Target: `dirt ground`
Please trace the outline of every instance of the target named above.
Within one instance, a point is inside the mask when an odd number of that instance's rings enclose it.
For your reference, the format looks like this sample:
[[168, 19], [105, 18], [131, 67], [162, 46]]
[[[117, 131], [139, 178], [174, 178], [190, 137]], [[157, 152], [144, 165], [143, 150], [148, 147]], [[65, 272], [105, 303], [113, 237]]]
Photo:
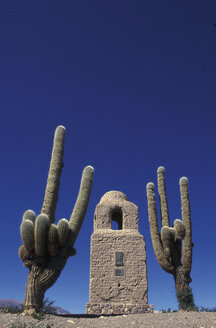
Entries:
[[4, 313], [0, 313], [0, 328], [53, 328], [120, 328], [185, 328], [216, 328], [216, 312], [177, 312], [173, 313], [152, 313], [128, 315], [108, 316], [91, 317], [86, 315], [78, 315], [62, 316], [48, 315], [42, 320], [35, 319], [30, 316], [23, 316], [19, 314]]

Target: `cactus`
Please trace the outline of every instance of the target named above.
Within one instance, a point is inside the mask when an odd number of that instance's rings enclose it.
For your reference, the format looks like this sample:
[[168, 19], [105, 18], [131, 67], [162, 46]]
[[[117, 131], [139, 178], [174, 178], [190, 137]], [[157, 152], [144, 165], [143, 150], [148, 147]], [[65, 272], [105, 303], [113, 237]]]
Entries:
[[69, 221], [62, 219], [55, 226], [55, 213], [58, 197], [58, 193], [60, 182], [60, 176], [63, 165], [63, 159], [65, 132], [64, 126], [58, 126], [55, 132], [52, 155], [43, 205], [40, 214], [36, 217], [35, 213], [31, 210], [27, 210], [24, 214], [20, 228], [21, 236], [23, 244], [19, 249], [19, 255], [25, 267], [29, 268], [29, 274], [26, 286], [25, 300], [23, 308], [25, 314], [31, 314], [41, 310], [45, 293], [47, 289], [53, 285], [59, 276], [66, 263], [68, 258], [76, 254], [74, 244], [79, 233], [87, 208], [89, 200], [93, 181], [94, 169], [90, 166], [85, 167], [82, 175], [80, 188], [75, 206]]
[[51, 257], [52, 256], [57, 256], [59, 253], [59, 248], [58, 233], [58, 229], [56, 225], [55, 224], [51, 224], [49, 231], [48, 238], [48, 251]]
[[[154, 184], [151, 182], [147, 184], [147, 189], [148, 211], [150, 227], [151, 237], [155, 254], [160, 266], [167, 272], [173, 275], [175, 281], [176, 291], [180, 309], [192, 309], [195, 307], [193, 299], [193, 295], [189, 285], [192, 280], [190, 276], [192, 261], [192, 241], [191, 222], [190, 205], [188, 191], [188, 180], [186, 177], [182, 177], [179, 182], [180, 186], [182, 218], [182, 221], [177, 218], [174, 222], [174, 226], [170, 228], [170, 224], [167, 199], [165, 181], [164, 175], [165, 171], [164, 167], [159, 167], [157, 171], [158, 183], [158, 190], [160, 202], [161, 216], [161, 232], [159, 232], [158, 220], [154, 190]], [[188, 302], [188, 294], [191, 294], [191, 301]], [[184, 302], [184, 295], [187, 295], [187, 301]]]
[[59, 221], [57, 227], [58, 235], [58, 239], [60, 246], [64, 246], [67, 241], [69, 231], [68, 222], [66, 219], [62, 219], [60, 220]]

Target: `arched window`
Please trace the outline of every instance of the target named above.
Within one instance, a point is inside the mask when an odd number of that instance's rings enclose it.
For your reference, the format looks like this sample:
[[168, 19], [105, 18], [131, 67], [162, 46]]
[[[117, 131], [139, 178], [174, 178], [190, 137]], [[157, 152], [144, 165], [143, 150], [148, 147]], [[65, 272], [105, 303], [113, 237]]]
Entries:
[[122, 211], [119, 207], [118, 209], [114, 209], [111, 215], [111, 219], [112, 229], [115, 230], [122, 230]]

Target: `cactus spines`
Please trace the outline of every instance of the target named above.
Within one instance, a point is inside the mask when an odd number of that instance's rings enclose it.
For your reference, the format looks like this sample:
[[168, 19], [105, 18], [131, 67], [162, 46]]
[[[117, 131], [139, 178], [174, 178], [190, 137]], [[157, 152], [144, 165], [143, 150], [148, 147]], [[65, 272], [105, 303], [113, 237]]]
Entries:
[[163, 246], [164, 252], [165, 257], [169, 258], [171, 255], [171, 249], [173, 241], [174, 238], [173, 233], [170, 228], [171, 227], [165, 226], [163, 226], [161, 230], [161, 238]]
[[36, 217], [35, 212], [31, 210], [28, 210], [24, 212], [23, 217], [23, 223], [25, 220], [29, 220], [33, 222], [34, 224]]
[[181, 177], [179, 181], [180, 186], [181, 185], [186, 185], [184, 184], [188, 185], [188, 178], [186, 177]]
[[59, 244], [61, 247], [65, 245], [67, 241], [68, 237], [69, 229], [68, 222], [67, 220], [63, 218], [64, 219], [59, 220], [58, 225], [57, 223], [58, 232], [58, 236]]
[[176, 234], [176, 238], [184, 238], [185, 234], [185, 227], [182, 221], [178, 219], [177, 218], [174, 222], [174, 227]]
[[21, 245], [19, 249], [19, 256], [24, 263], [30, 256], [30, 255], [26, 249], [24, 245]]
[[73, 210], [69, 223], [69, 227], [72, 233], [71, 232], [71, 237], [70, 241], [72, 247], [74, 244], [78, 235], [85, 216], [90, 196], [93, 181], [94, 173], [94, 168], [91, 166], [86, 166], [83, 171], [78, 196]]
[[147, 190], [149, 189], [154, 191], [154, 183], [150, 182], [146, 184], [148, 185], [146, 186]]
[[63, 166], [64, 143], [65, 139], [65, 126], [57, 126], [54, 137], [53, 148], [50, 165], [46, 188], [45, 193], [44, 200], [42, 208], [41, 213], [47, 214], [51, 223], [55, 222], [55, 218], [54, 216], [58, 199], [58, 194], [60, 182], [60, 177]]
[[76, 203], [69, 222], [65, 218], [59, 221], [57, 227], [54, 223], [55, 219], [55, 213], [58, 197], [58, 193], [60, 182], [60, 176], [63, 165], [63, 154], [64, 150], [65, 128], [59, 125], [55, 131], [52, 154], [44, 200], [41, 212], [37, 217], [32, 210], [27, 210], [24, 214], [20, 229], [23, 243], [19, 250], [19, 255], [26, 267], [29, 268], [29, 274], [26, 289], [24, 305], [24, 313], [30, 314], [41, 309], [45, 292], [49, 288], [53, 285], [58, 278], [67, 261], [68, 257], [76, 255], [76, 250], [73, 246], [80, 230], [87, 208], [90, 196], [93, 180], [94, 170], [92, 166], [87, 166], [83, 171], [80, 188]]
[[19, 254], [19, 256], [23, 262], [23, 264], [26, 268], [30, 268], [32, 264], [31, 258], [31, 254], [27, 251], [24, 245], [21, 245], [18, 252]]
[[156, 203], [154, 191], [154, 185], [153, 183], [149, 183], [148, 182], [147, 187], [148, 208], [150, 227], [151, 237], [154, 250], [155, 253], [158, 261], [161, 266], [166, 272], [171, 273], [173, 272], [174, 268], [173, 264], [170, 262], [164, 254], [163, 243], [162, 245], [161, 237], [159, 231], [158, 220], [156, 207]]
[[37, 216], [35, 223], [35, 250], [36, 254], [38, 257], [42, 257], [46, 255], [47, 251], [47, 240], [49, 225], [49, 221], [48, 216], [44, 214], [41, 214]]
[[182, 256], [182, 264], [186, 273], [190, 275], [191, 268], [192, 264], [192, 238], [191, 219], [191, 215], [189, 198], [188, 187], [188, 180], [186, 177], [182, 177], [179, 182], [180, 186], [181, 201], [182, 219], [183, 224], [185, 228], [185, 235], [183, 239]]
[[162, 166], [160, 166], [157, 171], [158, 175], [158, 191], [160, 200], [161, 212], [161, 216], [162, 226], [166, 225], [169, 226], [169, 216], [167, 199], [165, 181], [164, 175], [165, 173], [165, 168]]
[[58, 229], [56, 225], [55, 224], [51, 224], [49, 229], [48, 240], [48, 251], [51, 256], [57, 256], [59, 253], [59, 248], [58, 233]]
[[29, 254], [32, 254], [34, 251], [34, 223], [31, 221], [27, 219], [26, 220], [22, 222], [20, 229], [22, 241], [25, 248]]
[[[165, 171], [164, 167], [159, 167], [157, 171], [158, 189], [161, 212], [161, 232], [159, 233], [157, 213], [154, 189], [154, 183], [147, 183], [147, 189], [148, 209], [151, 237], [156, 257], [161, 267], [167, 272], [172, 274], [174, 278], [176, 286], [176, 290], [180, 309], [184, 307], [184, 302], [181, 301], [187, 293], [185, 291], [190, 289], [189, 284], [191, 281], [190, 275], [192, 260], [192, 241], [191, 222], [190, 207], [188, 191], [188, 180], [186, 177], [182, 177], [179, 182], [180, 186], [181, 201], [182, 217], [182, 221], [177, 218], [174, 222], [174, 226], [170, 228], [166, 190], [165, 179], [164, 175]], [[190, 307], [194, 307], [193, 297], [191, 298]]]

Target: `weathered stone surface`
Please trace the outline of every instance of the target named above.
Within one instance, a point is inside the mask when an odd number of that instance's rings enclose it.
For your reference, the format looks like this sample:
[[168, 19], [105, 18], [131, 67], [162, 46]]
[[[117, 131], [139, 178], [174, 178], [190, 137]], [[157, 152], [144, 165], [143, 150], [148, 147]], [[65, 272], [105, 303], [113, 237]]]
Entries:
[[[139, 233], [138, 226], [138, 207], [129, 201], [126, 195], [117, 191], [110, 191], [101, 198], [100, 202], [96, 207], [94, 221], [94, 231], [91, 237], [90, 276], [90, 281], [89, 304], [85, 305], [87, 314], [113, 314], [136, 313], [151, 312], [152, 308], [148, 306], [148, 292], [145, 243], [143, 236]], [[117, 221], [120, 230], [112, 230], [112, 221]]]
[[146, 304], [145, 307], [138, 304], [134, 304], [116, 303], [102, 303], [100, 304], [86, 304], [86, 313], [89, 314], [97, 315], [104, 314], [108, 315], [117, 314], [135, 314], [148, 313], [152, 313], [154, 312], [153, 305], [150, 305]]

